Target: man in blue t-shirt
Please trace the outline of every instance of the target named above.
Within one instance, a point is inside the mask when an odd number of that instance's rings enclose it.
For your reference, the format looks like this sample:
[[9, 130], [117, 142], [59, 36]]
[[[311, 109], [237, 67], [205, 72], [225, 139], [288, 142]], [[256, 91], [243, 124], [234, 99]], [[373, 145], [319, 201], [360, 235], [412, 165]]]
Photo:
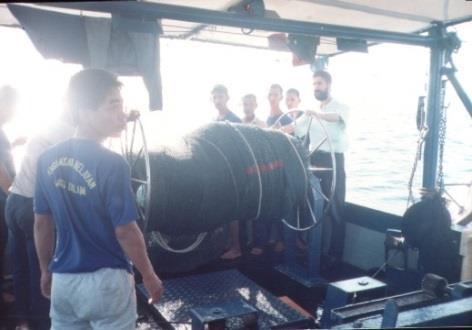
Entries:
[[[237, 115], [230, 111], [227, 104], [229, 100], [229, 96], [227, 88], [224, 85], [218, 84], [214, 86], [211, 92], [214, 105], [218, 112], [218, 117], [217, 115], [216, 121], [224, 122], [225, 121], [235, 123], [242, 123], [242, 121]], [[240, 240], [240, 234], [239, 225], [238, 221], [232, 221], [229, 226], [230, 237], [229, 238], [229, 249], [220, 257], [224, 260], [232, 260], [238, 258], [242, 255]]]
[[[264, 252], [263, 247], [269, 243], [271, 231], [274, 231], [276, 236], [275, 238], [276, 242], [273, 251], [280, 252], [284, 249], [284, 245], [282, 241], [282, 235], [283, 227], [282, 222], [278, 221], [281, 219], [262, 218], [254, 222], [254, 246], [250, 253], [254, 255], [260, 255]], [[280, 104], [283, 98], [283, 88], [278, 84], [271, 84], [268, 95], [268, 100], [270, 107], [270, 112], [266, 122], [268, 127], [277, 129], [292, 123], [292, 119], [289, 115], [285, 115], [281, 109]]]
[[151, 303], [157, 301], [163, 292], [163, 287], [148, 258], [142, 233], [136, 223], [138, 213], [130, 182], [130, 171], [128, 165], [121, 156], [105, 148], [100, 144], [108, 137], [118, 135], [126, 125], [126, 117], [123, 111], [123, 102], [120, 90], [121, 84], [113, 74], [103, 70], [87, 69], [76, 74], [70, 81], [67, 98], [77, 126], [76, 137], [62, 142], [47, 150], [39, 157], [34, 200], [35, 216], [35, 242], [41, 269], [41, 289], [44, 295], [51, 298], [51, 313], [52, 329], [104, 328], [111, 329], [135, 329], [136, 316], [136, 299], [131, 261], [143, 276], [143, 283], [149, 294]]
[[224, 85], [218, 84], [214, 86], [211, 93], [214, 105], [218, 112], [218, 117], [217, 115], [216, 121], [226, 121], [236, 123], [242, 123], [241, 119], [234, 113], [230, 111], [227, 104], [229, 100], [229, 96], [227, 88]]
[[268, 99], [270, 107], [270, 112], [266, 122], [269, 128], [275, 125], [279, 127], [287, 125], [293, 122], [289, 115], [284, 115], [284, 113], [280, 107], [280, 103], [283, 98], [283, 91], [282, 87], [278, 84], [272, 84], [269, 90]]

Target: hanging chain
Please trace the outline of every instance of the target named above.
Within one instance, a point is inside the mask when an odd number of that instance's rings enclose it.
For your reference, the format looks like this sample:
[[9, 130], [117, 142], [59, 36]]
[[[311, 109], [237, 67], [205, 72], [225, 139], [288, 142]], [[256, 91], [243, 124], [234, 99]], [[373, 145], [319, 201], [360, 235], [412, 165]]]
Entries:
[[[444, 168], [443, 164], [444, 160], [444, 150], [446, 137], [447, 117], [447, 109], [449, 105], [445, 105], [446, 80], [441, 80], [440, 110], [439, 115], [440, 117], [438, 133], [439, 139], [438, 171], [436, 185], [441, 195], [444, 193]], [[428, 127], [424, 124], [420, 130], [420, 131], [417, 143], [417, 150], [413, 166], [408, 184], [408, 190], [407, 209], [410, 205], [410, 204], [415, 202], [413, 194], [413, 183], [418, 163], [421, 159], [422, 147], [428, 133]]]
[[412, 169], [410, 177], [408, 184], [408, 191], [409, 193], [407, 201], [407, 208], [409, 207], [410, 203], [414, 203], [413, 188], [413, 183], [418, 163], [421, 159], [422, 151], [422, 147], [428, 133], [428, 128], [425, 124], [420, 131], [419, 136], [417, 142], [417, 149]]
[[436, 183], [439, 190], [440, 195], [442, 195], [444, 191], [444, 170], [443, 166], [444, 156], [444, 150], [446, 137], [447, 117], [447, 109], [449, 105], [445, 105], [446, 80], [442, 80], [441, 85], [440, 117], [439, 128], [438, 135], [439, 133], [439, 149], [438, 170], [438, 174]]
[[408, 190], [407, 209], [412, 201], [414, 203], [413, 188], [413, 184], [416, 171], [418, 163], [421, 159], [422, 155], [422, 147], [428, 133], [428, 126], [427, 128], [424, 112], [424, 96], [420, 96], [418, 101], [417, 118], [417, 127], [419, 131], [419, 136], [418, 136], [416, 153], [410, 177], [408, 183]]

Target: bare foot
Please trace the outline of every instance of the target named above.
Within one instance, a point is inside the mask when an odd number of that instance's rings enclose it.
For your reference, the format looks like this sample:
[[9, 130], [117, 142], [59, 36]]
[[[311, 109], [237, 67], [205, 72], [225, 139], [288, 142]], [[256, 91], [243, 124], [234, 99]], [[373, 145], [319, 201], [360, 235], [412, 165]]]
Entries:
[[258, 256], [263, 254], [264, 250], [262, 248], [258, 247], [255, 247], [249, 252], [253, 255]]
[[242, 255], [240, 250], [235, 249], [231, 249], [227, 251], [222, 255], [221, 255], [220, 259], [227, 260], [233, 260], [241, 256]]
[[277, 241], [273, 249], [276, 252], [280, 252], [284, 251], [285, 247], [283, 242], [281, 241]]
[[3, 294], [2, 292], [2, 298], [5, 303], [12, 303], [16, 300], [15, 299], [14, 295], [13, 295], [9, 293], [4, 292]]
[[30, 330], [30, 328], [27, 321], [20, 321], [20, 322], [15, 328], [15, 330]]
[[302, 240], [303, 239], [297, 238], [296, 243], [297, 248], [303, 251], [307, 250], [308, 246], [307, 248], [307, 243]]

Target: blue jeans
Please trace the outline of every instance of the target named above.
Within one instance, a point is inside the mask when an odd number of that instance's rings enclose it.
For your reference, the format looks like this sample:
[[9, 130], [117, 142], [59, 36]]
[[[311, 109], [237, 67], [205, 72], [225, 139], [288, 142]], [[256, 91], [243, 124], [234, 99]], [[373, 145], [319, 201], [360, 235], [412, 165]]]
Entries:
[[[254, 236], [254, 246], [256, 247], [263, 248], [270, 243], [272, 238], [274, 238], [275, 242], [283, 240], [283, 234], [284, 226], [280, 219], [268, 217], [269, 218], [261, 218], [254, 221], [253, 229], [254, 231], [253, 238]], [[274, 231], [274, 237], [271, 235]]]
[[33, 199], [24, 197], [16, 194], [10, 194], [6, 203], [6, 217], [9, 235], [9, 246], [12, 264], [13, 285], [15, 297], [15, 316], [20, 320], [28, 320], [36, 328], [40, 329], [49, 327], [49, 300], [42, 296], [40, 288], [40, 270], [37, 256], [34, 244], [34, 224]]

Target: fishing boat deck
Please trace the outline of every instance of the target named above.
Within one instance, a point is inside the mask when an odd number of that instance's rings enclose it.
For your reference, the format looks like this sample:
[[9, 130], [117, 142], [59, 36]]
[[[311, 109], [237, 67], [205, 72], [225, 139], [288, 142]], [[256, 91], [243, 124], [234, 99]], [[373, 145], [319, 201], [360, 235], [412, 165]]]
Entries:
[[[140, 318], [138, 322], [146, 330], [148, 326], [153, 329], [168, 328], [190, 328], [189, 309], [198, 306], [216, 304], [225, 301], [233, 301], [244, 292], [248, 293], [247, 301], [261, 311], [259, 327], [266, 328], [270, 325], [308, 327], [316, 326], [316, 312], [323, 302], [326, 292], [326, 285], [319, 285], [308, 288], [274, 269], [283, 259], [282, 253], [270, 252], [263, 256], [255, 257], [249, 254], [235, 260], [224, 262], [217, 260], [196, 270], [184, 274], [163, 276], [166, 288], [166, 292], [161, 301], [155, 309], [146, 306], [144, 296], [140, 293]], [[364, 271], [346, 264], [342, 264], [334, 269], [323, 269], [321, 275], [327, 282], [367, 275]], [[176, 300], [179, 304], [178, 312], [168, 310], [169, 303], [175, 307]], [[268, 310], [265, 306], [271, 306]]]

